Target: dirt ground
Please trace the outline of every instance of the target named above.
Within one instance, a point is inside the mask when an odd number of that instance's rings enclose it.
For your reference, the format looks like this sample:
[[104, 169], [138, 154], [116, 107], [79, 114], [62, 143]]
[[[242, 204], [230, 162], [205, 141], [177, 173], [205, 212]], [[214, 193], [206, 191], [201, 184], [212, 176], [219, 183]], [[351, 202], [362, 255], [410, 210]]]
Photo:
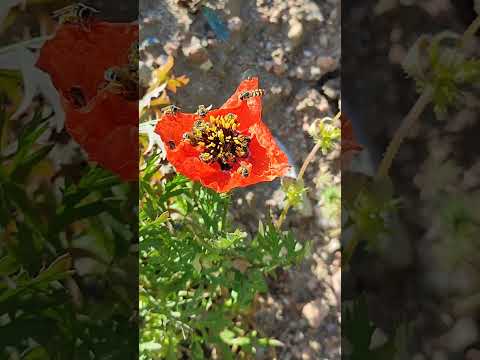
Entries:
[[[317, 1], [307, 0], [226, 0], [206, 2], [229, 29], [229, 38], [223, 41], [220, 34], [214, 32], [202, 11], [193, 13], [178, 5], [177, 0], [140, 0], [140, 46], [143, 50], [140, 71], [141, 80], [147, 86], [152, 67], [165, 63], [168, 54], [175, 56], [174, 74], [188, 76], [191, 82], [172, 97], [173, 102], [187, 111], [194, 111], [199, 104], [220, 106], [247, 74], [256, 74], [260, 77], [261, 87], [265, 89], [263, 119], [286, 150], [297, 171], [314, 144], [306, 130], [315, 119], [335, 115], [339, 107], [340, 93], [340, 0]], [[265, 334], [279, 339], [286, 345], [273, 353], [258, 354], [258, 359], [340, 359], [340, 272], [338, 214], [334, 206], [325, 206], [325, 188], [339, 185], [340, 180], [334, 153], [330, 158], [319, 156], [306, 173], [306, 184], [310, 189], [307, 195], [306, 204], [300, 211], [291, 212], [288, 221], [289, 228], [299, 239], [313, 241], [312, 254], [298, 267], [280, 272], [270, 283], [270, 292], [258, 300], [255, 325]], [[239, 226], [254, 232], [260, 219], [271, 212], [278, 213], [282, 206], [282, 195], [278, 181], [234, 192], [234, 218]]]

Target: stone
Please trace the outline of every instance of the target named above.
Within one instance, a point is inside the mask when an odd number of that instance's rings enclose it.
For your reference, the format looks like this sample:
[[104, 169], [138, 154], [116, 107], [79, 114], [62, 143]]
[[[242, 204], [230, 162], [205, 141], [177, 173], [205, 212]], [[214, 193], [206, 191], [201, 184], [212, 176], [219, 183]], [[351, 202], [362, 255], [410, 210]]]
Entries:
[[289, 28], [287, 36], [292, 43], [293, 45], [297, 46], [302, 42], [304, 35], [304, 31], [303, 24], [299, 21], [295, 19], [291, 19], [289, 22]]
[[444, 345], [446, 345], [448, 349], [454, 352], [463, 351], [466, 347], [470, 345], [476, 341], [478, 337], [478, 329], [475, 319], [468, 317], [458, 319], [452, 329], [446, 334], [441, 337], [445, 339]]
[[228, 21], [228, 27], [231, 32], [238, 32], [242, 29], [243, 23], [243, 22], [240, 17], [235, 16], [235, 17], [230, 18]]
[[193, 63], [198, 64], [203, 64], [209, 60], [207, 51], [202, 45], [201, 41], [197, 36], [193, 36], [188, 44], [184, 45], [182, 48], [183, 53], [186, 58]]
[[338, 61], [333, 58], [334, 57], [328, 56], [322, 56], [317, 59], [317, 65], [320, 69], [323, 74], [324, 74], [335, 71], [338, 67]]
[[329, 307], [327, 303], [322, 299], [317, 299], [310, 302], [305, 305], [302, 310], [302, 315], [307, 321], [310, 327], [315, 328], [319, 328], [323, 321], [329, 313]]

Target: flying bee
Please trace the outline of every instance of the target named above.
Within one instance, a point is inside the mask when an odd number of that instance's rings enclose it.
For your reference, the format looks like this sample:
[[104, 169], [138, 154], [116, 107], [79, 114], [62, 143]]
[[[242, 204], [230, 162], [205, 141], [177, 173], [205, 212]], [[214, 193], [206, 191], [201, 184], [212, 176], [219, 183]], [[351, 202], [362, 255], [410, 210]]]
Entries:
[[173, 115], [177, 113], [181, 109], [175, 105], [170, 105], [163, 108], [162, 109], [162, 114], [165, 115]]
[[113, 67], [106, 70], [104, 76], [106, 83], [105, 88], [114, 93], [120, 94], [128, 100], [134, 101], [139, 99], [139, 86], [138, 79], [137, 75], [135, 71], [130, 71], [128, 67]]
[[263, 96], [265, 93], [266, 92], [262, 89], [254, 89], [256, 90], [247, 91], [243, 92], [240, 96], [240, 100], [244, 100], [248, 99], [252, 97], [256, 97]]
[[196, 114], [202, 117], [205, 117], [209, 110], [210, 111], [212, 107], [212, 105], [208, 106], [210, 107], [205, 107], [205, 105], [199, 105], [197, 110]]
[[70, 23], [75, 24], [80, 24], [84, 29], [88, 29], [88, 25], [91, 20], [95, 14], [99, 12], [98, 10], [92, 7], [86, 5], [82, 3], [76, 3], [78, 4], [73, 4], [60, 9], [53, 12], [52, 16], [57, 19], [60, 24]]
[[241, 165], [237, 170], [238, 173], [243, 177], [248, 177], [250, 173], [250, 172], [246, 166], [245, 165]]

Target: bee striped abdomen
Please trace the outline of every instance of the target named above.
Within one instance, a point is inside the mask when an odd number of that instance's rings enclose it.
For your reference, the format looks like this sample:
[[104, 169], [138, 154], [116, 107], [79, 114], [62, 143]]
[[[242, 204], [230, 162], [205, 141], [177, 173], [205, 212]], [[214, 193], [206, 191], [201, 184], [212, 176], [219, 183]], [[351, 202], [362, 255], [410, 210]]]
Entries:
[[240, 96], [240, 100], [245, 100], [254, 97], [264, 96], [265, 92], [263, 89], [254, 89], [256, 90], [247, 91], [243, 92]]

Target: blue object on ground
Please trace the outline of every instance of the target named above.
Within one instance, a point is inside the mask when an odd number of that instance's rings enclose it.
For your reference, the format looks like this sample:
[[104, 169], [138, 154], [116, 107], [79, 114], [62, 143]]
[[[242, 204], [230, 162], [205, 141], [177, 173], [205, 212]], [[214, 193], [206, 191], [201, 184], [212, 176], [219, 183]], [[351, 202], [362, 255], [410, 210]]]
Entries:
[[224, 22], [223, 22], [215, 11], [209, 7], [203, 6], [202, 8], [202, 12], [206, 19], [213, 32], [215, 33], [216, 37], [223, 41], [227, 41], [229, 39], [230, 33], [228, 28]]
[[153, 36], [149, 36], [141, 43], [140, 48], [142, 50], [156, 44], [159, 44], [160, 42], [161, 41], [157, 38]]

